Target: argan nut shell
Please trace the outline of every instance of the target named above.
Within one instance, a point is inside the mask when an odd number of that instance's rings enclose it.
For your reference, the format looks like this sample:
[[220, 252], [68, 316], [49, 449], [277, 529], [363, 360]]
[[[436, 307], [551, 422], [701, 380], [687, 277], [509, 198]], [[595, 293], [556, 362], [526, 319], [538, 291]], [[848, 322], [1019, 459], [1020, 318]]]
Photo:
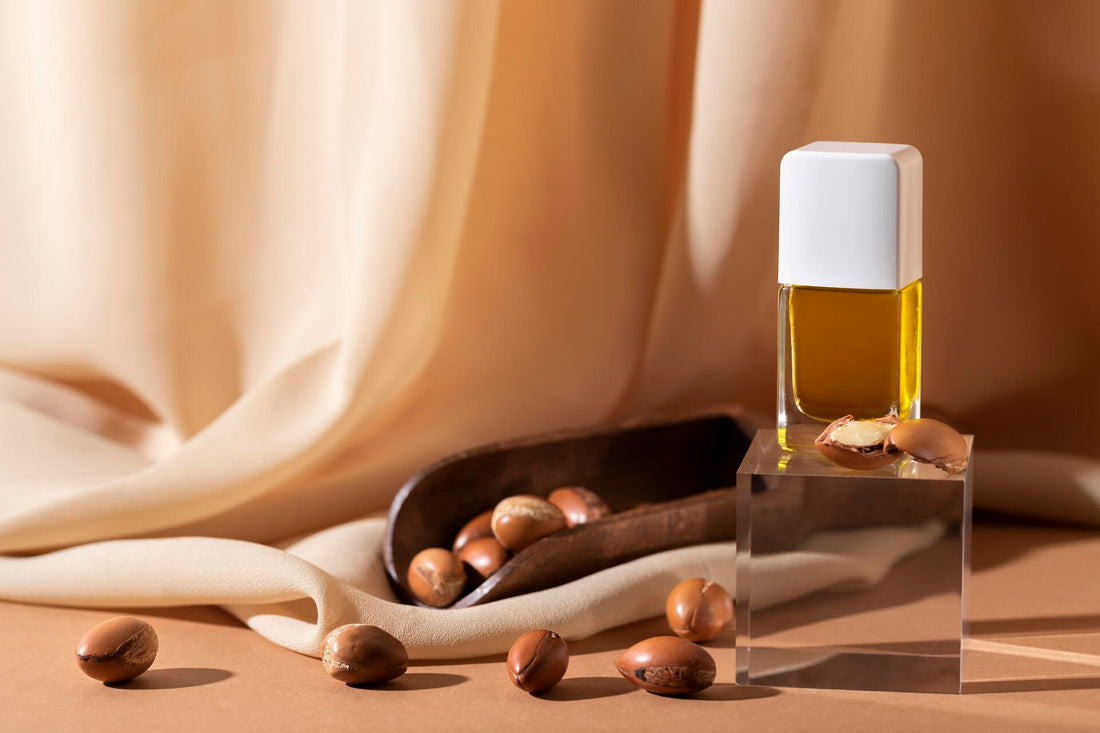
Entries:
[[627, 649], [616, 661], [615, 665], [622, 676], [636, 686], [649, 692], [661, 695], [683, 695], [699, 692], [712, 685], [716, 676], [716, 666], [714, 660], [706, 650], [696, 644], [676, 636], [659, 636], [647, 639]]
[[508, 560], [511, 552], [501, 544], [495, 537], [490, 536], [476, 539], [465, 545], [461, 551], [457, 553], [458, 559], [471, 567], [475, 573], [483, 579], [487, 578], [502, 567]]
[[734, 605], [730, 596], [722, 586], [702, 578], [691, 578], [678, 583], [670, 593], [666, 602], [666, 617], [672, 631], [678, 636], [689, 641], [698, 642], [711, 640], [727, 629], [734, 619]]
[[90, 629], [79, 642], [76, 651], [76, 657], [79, 668], [88, 676], [106, 683], [122, 682], [136, 678], [150, 667], [155, 659], [159, 645], [158, 638], [152, 626], [143, 620], [126, 616], [111, 618]]
[[405, 673], [407, 668], [408, 654], [403, 644], [387, 632], [375, 626], [364, 624], [346, 624], [333, 629], [325, 638], [322, 662], [325, 671], [336, 680], [349, 684], [374, 684], [391, 680]]
[[442, 548], [428, 548], [415, 555], [410, 563], [407, 574], [408, 587], [416, 599], [425, 604], [436, 607], [446, 607], [455, 601], [463, 591], [466, 580], [465, 570], [461, 561], [449, 550]]
[[516, 495], [504, 499], [499, 502], [493, 512], [491, 523], [493, 534], [508, 549], [518, 552], [543, 537], [566, 528], [565, 516], [560, 509], [543, 498], [530, 495]]
[[458, 553], [469, 543], [477, 539], [493, 536], [491, 526], [492, 510], [488, 510], [477, 515], [463, 526], [456, 536], [452, 548], [453, 552]]
[[556, 633], [549, 630], [535, 630], [523, 634], [512, 645], [507, 656], [506, 667], [510, 679], [519, 689], [532, 693], [549, 690], [561, 680], [567, 670], [569, 659], [566, 641]]
[[[871, 470], [889, 465], [899, 459], [896, 449], [884, 442], [872, 447], [864, 447], [848, 446], [831, 440], [830, 435], [837, 429], [855, 420], [852, 415], [847, 415], [835, 421], [825, 428], [815, 441], [815, 445], [820, 453], [830, 461], [845, 468], [857, 470]], [[900, 422], [895, 416], [886, 416], [872, 421], [896, 425]]]
[[610, 509], [604, 500], [591, 490], [581, 487], [564, 487], [555, 490], [548, 495], [547, 500], [559, 508], [564, 514], [568, 528], [594, 521], [610, 514]]
[[904, 423], [893, 429], [887, 437], [888, 446], [905, 452], [920, 462], [931, 464], [950, 474], [954, 474], [965, 470], [968, 461], [969, 449], [965, 438], [955, 429], [943, 422], [932, 419], [915, 419]]

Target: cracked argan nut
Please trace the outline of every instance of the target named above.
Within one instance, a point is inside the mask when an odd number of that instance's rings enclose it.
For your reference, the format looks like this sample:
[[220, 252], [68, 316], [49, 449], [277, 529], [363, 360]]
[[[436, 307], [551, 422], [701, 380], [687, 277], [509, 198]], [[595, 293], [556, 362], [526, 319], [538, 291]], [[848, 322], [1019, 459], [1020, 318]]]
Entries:
[[530, 495], [517, 495], [506, 498], [499, 502], [493, 512], [491, 523], [493, 534], [508, 549], [518, 552], [540, 539], [566, 527], [566, 518], [559, 508], [542, 498]]
[[581, 487], [564, 487], [555, 490], [548, 495], [547, 500], [559, 508], [564, 515], [568, 527], [572, 527], [599, 519], [611, 513], [607, 504], [595, 493], [588, 489]]
[[322, 661], [325, 671], [336, 680], [349, 684], [373, 684], [391, 680], [405, 673], [407, 668], [408, 654], [403, 644], [387, 632], [375, 626], [364, 624], [346, 624], [333, 629], [325, 638]]
[[465, 570], [461, 561], [451, 552], [443, 548], [428, 548], [415, 555], [410, 563], [407, 574], [408, 587], [418, 601], [428, 605], [438, 607], [446, 607], [455, 601], [463, 591], [466, 580]]
[[488, 510], [479, 514], [465, 524], [456, 536], [452, 548], [453, 552], [458, 553], [469, 543], [477, 539], [493, 536], [491, 526], [492, 510]]
[[660, 636], [647, 639], [627, 649], [614, 663], [622, 676], [638, 687], [652, 693], [662, 695], [683, 695], [701, 691], [712, 685], [716, 676], [716, 666], [714, 660], [706, 650], [696, 644], [676, 636]]
[[465, 545], [461, 551], [457, 553], [458, 559], [471, 567], [480, 578], [485, 579], [494, 573], [508, 561], [510, 553], [495, 537], [490, 536], [474, 540]]
[[76, 650], [76, 657], [79, 668], [88, 676], [106, 683], [121, 682], [133, 679], [145, 672], [152, 664], [158, 651], [158, 638], [152, 626], [143, 620], [131, 617], [114, 617], [97, 625], [87, 632], [80, 641]]
[[897, 449], [887, 443], [886, 438], [900, 422], [895, 416], [888, 416], [872, 420], [855, 420], [851, 414], [832, 422], [815, 440], [815, 445], [821, 454], [834, 463], [846, 468], [860, 470], [869, 470], [885, 466], [897, 460], [898, 456]]
[[702, 578], [691, 578], [683, 581], [676, 585], [669, 595], [666, 602], [666, 617], [672, 631], [680, 637], [695, 642], [707, 641], [716, 637], [731, 624], [734, 614], [734, 606], [731, 598], [722, 586]]
[[535, 630], [523, 634], [512, 645], [507, 656], [506, 665], [508, 674], [513, 683], [522, 690], [532, 693], [549, 690], [561, 680], [567, 670], [569, 659], [567, 645], [564, 639], [555, 632], [548, 630]]
[[952, 427], [940, 421], [932, 419], [915, 419], [901, 424], [892, 430], [886, 438], [887, 446], [907, 453], [917, 461], [934, 465], [947, 473], [954, 474], [965, 470], [968, 461], [969, 449], [965, 438]]

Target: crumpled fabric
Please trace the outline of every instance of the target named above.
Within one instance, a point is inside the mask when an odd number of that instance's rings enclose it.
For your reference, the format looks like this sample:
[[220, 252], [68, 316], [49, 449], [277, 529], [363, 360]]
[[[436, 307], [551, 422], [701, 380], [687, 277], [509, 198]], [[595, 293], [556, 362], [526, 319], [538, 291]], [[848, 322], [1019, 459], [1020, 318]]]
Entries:
[[[961, 7], [950, 24], [903, 3], [607, 2], [117, 3], [7, 2], [0, 9], [0, 551], [0, 598], [115, 607], [221, 603], [275, 643], [314, 655], [325, 629], [350, 620], [371, 620], [406, 638], [414, 656], [457, 656], [501, 651], [510, 635], [537, 622], [575, 637], [658, 613], [668, 585], [678, 578], [706, 574], [733, 589], [731, 545], [657, 554], [551, 590], [466, 611], [435, 611], [394, 605], [378, 563], [382, 510], [409, 475], [450, 452], [504, 438], [718, 403], [770, 410], [774, 396], [777, 163], [782, 153], [816, 138], [883, 139], [917, 144], [926, 157], [924, 404], [977, 437], [977, 505], [1047, 519], [1100, 523], [1096, 391], [1079, 387], [1098, 373], [1098, 355], [1080, 349], [1099, 335], [1095, 257], [1059, 255], [1034, 264], [1035, 241], [1095, 242], [1096, 221], [1015, 152], [1040, 139], [1045, 160], [1063, 160], [1058, 181], [1093, 186], [1096, 161], [1076, 153], [1090, 144], [1003, 111], [1029, 92], [1058, 119], [1100, 122], [1094, 65], [1071, 62], [1089, 51], [1089, 17], [1051, 24], [1081, 8], [973, 14]], [[819, 558], [794, 552], [774, 579], [777, 599], [812, 591]], [[882, 569], [864, 564], [855, 542], [830, 556], [828, 582], [873, 582]], [[878, 538], [895, 559], [920, 547], [921, 527]], [[929, 87], [929, 58], [951, 66], [951, 84]], [[998, 65], [1031, 74], [1030, 92], [990, 71]], [[938, 56], [912, 41], [922, 27], [940, 44]], [[956, 39], [979, 23], [983, 44]]]

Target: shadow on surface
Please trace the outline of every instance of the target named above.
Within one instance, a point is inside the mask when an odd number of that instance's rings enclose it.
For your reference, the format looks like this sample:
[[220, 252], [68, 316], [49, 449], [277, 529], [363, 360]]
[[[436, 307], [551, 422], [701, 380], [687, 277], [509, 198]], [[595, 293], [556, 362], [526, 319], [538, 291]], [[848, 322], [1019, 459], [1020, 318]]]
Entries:
[[105, 686], [119, 689], [136, 690], [175, 689], [193, 687], [217, 683], [232, 677], [233, 673], [228, 670], [216, 668], [168, 668], [166, 669], [153, 669], [130, 681], [114, 683], [105, 683]]
[[93, 612], [106, 614], [131, 616], [140, 618], [149, 617], [164, 618], [230, 627], [247, 628], [247, 626], [227, 612], [217, 607], [208, 605], [188, 606], [135, 608], [129, 607], [103, 608], [93, 608], [71, 605], [40, 604], [4, 599], [4, 603], [32, 608], [37, 607], [54, 608]]
[[1100, 615], [1073, 615], [1071, 616], [1059, 616], [1028, 618], [1016, 618], [981, 620], [971, 620], [969, 626], [971, 635], [1003, 636], [1056, 635], [1061, 633], [1100, 632]]
[[614, 696], [631, 692], [637, 689], [620, 677], [589, 677], [565, 678], [549, 691], [535, 695], [540, 699], [555, 701], [576, 701], [594, 699]]
[[449, 687], [460, 684], [468, 680], [467, 676], [445, 673], [423, 672], [409, 672], [387, 683], [376, 685], [348, 685], [349, 688], [384, 691], [402, 691], [435, 689]]
[[247, 628], [245, 624], [227, 612], [215, 606], [181, 606], [177, 607], [122, 608], [110, 609], [113, 613], [141, 618], [150, 617], [172, 619], [228, 627]]
[[781, 691], [773, 687], [753, 685], [747, 686], [728, 683], [717, 683], [700, 693], [685, 697], [690, 700], [737, 701], [768, 698], [780, 695]]
[[[673, 635], [664, 616], [660, 616], [639, 621], [604, 631], [587, 638], [569, 642], [570, 657], [612, 651], [620, 652], [645, 639], [656, 636]], [[734, 630], [730, 628], [717, 638], [701, 644], [704, 648], [713, 649], [734, 648], [735, 637]]]
[[998, 680], [963, 682], [963, 694], [972, 694], [1009, 693], [1036, 691], [1100, 689], [1100, 677], [1069, 677], [1036, 679]]
[[457, 658], [451, 659], [447, 658], [425, 659], [410, 660], [408, 670], [414, 670], [418, 667], [423, 666], [431, 667], [441, 665], [455, 666], [485, 664], [503, 664], [506, 659], [506, 653], [501, 653], [474, 657]]
[[1049, 546], [1066, 543], [1085, 541], [1097, 537], [1096, 528], [1084, 528], [1035, 519], [1030, 520], [987, 512], [974, 511], [974, 534], [972, 546], [971, 571], [977, 573], [1008, 564], [1031, 553]]

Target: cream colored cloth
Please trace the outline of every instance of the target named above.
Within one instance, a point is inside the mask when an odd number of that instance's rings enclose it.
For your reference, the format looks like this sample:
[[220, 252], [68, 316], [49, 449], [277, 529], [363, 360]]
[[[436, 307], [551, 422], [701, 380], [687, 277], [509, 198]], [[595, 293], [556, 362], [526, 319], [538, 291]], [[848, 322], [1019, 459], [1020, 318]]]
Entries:
[[[1079, 348], [1100, 336], [1093, 249], [1032, 262], [1042, 241], [1095, 242], [1097, 219], [1015, 154], [1034, 134], [1065, 185], [1095, 186], [1094, 143], [1003, 112], [1016, 102], [1100, 130], [1094, 45], [1081, 32], [1097, 22], [1081, 8], [987, 13], [941, 4], [797, 2], [229, 2], [26, 2], [0, 5], [0, 553], [62, 552], [0, 561], [0, 596], [38, 602], [113, 605], [225, 604], [274, 641], [312, 654], [325, 627], [357, 618], [379, 620], [407, 636], [419, 656], [498, 651], [511, 632], [538, 619], [576, 636], [656, 612], [667, 581], [694, 573], [729, 578], [728, 546], [648, 558], [543, 594], [454, 614], [390, 606], [377, 567], [378, 521], [353, 522], [383, 508], [408, 475], [451, 451], [506, 437], [724, 401], [769, 411], [774, 393], [775, 233], [778, 159], [784, 151], [819, 137], [913, 142], [926, 159], [925, 396], [982, 445], [1047, 452], [978, 454], [978, 500], [984, 506], [1077, 521], [1100, 521], [1096, 461], [1050, 453], [1055, 448], [1096, 456], [1098, 392], [1080, 388], [1100, 373], [1096, 355]], [[854, 549], [837, 577], [868, 577]], [[320, 531], [290, 553], [263, 544]]]
[[[31, 558], [0, 559], [6, 598], [94, 606], [142, 606], [219, 603], [272, 641], [302, 653], [320, 656], [324, 635], [338, 625], [355, 621], [384, 627], [403, 641], [413, 658], [456, 658], [506, 651], [517, 636], [533, 628], [553, 628], [569, 639], [582, 638], [610, 627], [662, 614], [668, 590], [685, 577], [708, 577], [735, 592], [734, 544], [730, 543], [690, 547], [653, 555], [548, 590], [460, 610], [425, 609], [396, 603], [379, 562], [386, 521], [372, 518], [324, 531], [283, 550], [233, 540], [193, 537], [96, 543]], [[856, 588], [878, 582], [895, 560], [932, 543], [943, 533], [936, 522], [913, 528], [891, 528], [814, 536], [812, 547], [763, 560], [759, 571], [763, 607], [838, 584]]]

